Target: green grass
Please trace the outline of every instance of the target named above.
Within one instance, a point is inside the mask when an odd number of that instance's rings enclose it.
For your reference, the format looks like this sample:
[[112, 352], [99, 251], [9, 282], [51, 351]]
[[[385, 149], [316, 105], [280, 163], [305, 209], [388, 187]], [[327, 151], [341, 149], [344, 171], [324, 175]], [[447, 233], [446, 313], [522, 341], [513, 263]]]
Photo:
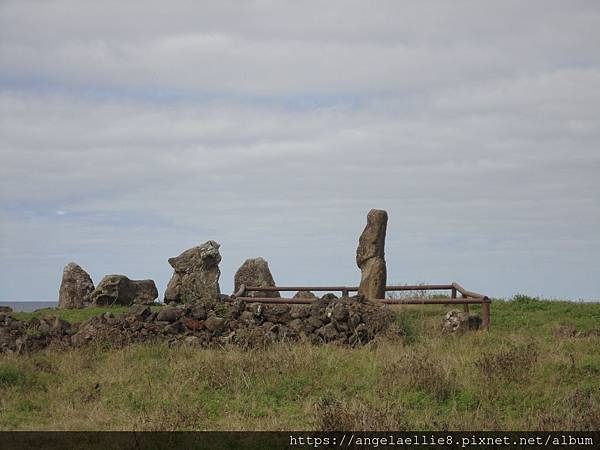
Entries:
[[[111, 307], [93, 307], [78, 309], [69, 309], [49, 308], [39, 309], [33, 312], [18, 312], [12, 313], [12, 316], [20, 320], [29, 320], [33, 318], [55, 317], [59, 317], [64, 320], [71, 323], [80, 323], [90, 318], [107, 312], [111, 312], [116, 316], [126, 313], [129, 309], [129, 307], [123, 306], [115, 306]], [[150, 306], [153, 311], [160, 309], [160, 306]]]
[[46, 351], [24, 356], [0, 355], [0, 430], [276, 430], [293, 429], [316, 430], [350, 429], [367, 430], [475, 430], [592, 430], [600, 428], [600, 337], [592, 334], [571, 338], [555, 333], [557, 326], [573, 326], [582, 331], [600, 329], [600, 305], [519, 298], [515, 301], [493, 301], [491, 332], [472, 332], [458, 337], [440, 334], [441, 317], [449, 308], [431, 305], [394, 306], [400, 327], [408, 332], [405, 338], [386, 336], [365, 347], [352, 349], [329, 345], [315, 346], [302, 342], [291, 344], [281, 343], [262, 350], [177, 348], [147, 344], [109, 350], [94, 346], [60, 352]]

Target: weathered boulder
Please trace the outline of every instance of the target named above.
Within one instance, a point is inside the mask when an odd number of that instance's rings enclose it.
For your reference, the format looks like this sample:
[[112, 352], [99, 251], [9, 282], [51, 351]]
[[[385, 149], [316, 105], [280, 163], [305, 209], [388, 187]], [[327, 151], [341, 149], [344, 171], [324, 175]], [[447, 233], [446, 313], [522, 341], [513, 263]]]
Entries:
[[356, 262], [361, 271], [361, 280], [358, 293], [369, 299], [377, 299], [384, 298], [387, 278], [386, 266], [384, 254], [386, 230], [388, 217], [386, 211], [373, 209], [367, 214], [367, 224], [360, 237], [358, 247], [356, 253]]
[[293, 297], [293, 298], [300, 299], [304, 299], [315, 300], [319, 298], [312, 292], [310, 291], [298, 291]]
[[[269, 268], [268, 263], [265, 259], [259, 257], [257, 258], [247, 259], [237, 271], [234, 278], [234, 291], [237, 292], [241, 285], [261, 287], [275, 287], [276, 285]], [[247, 291], [243, 296], [252, 297], [267, 297], [276, 298], [280, 297], [280, 293], [277, 291]]]
[[59, 299], [58, 308], [75, 309], [91, 305], [91, 294], [94, 290], [94, 285], [90, 275], [77, 264], [73, 262], [71, 262], [65, 266], [59, 291]]
[[131, 280], [127, 277], [123, 275], [107, 275], [101, 281], [94, 291], [91, 294], [91, 300], [95, 306], [121, 305], [128, 306], [135, 304], [151, 304], [158, 296], [158, 292], [155, 284], [153, 280]]
[[211, 303], [219, 300], [220, 292], [219, 282], [220, 274], [219, 264], [222, 259], [219, 250], [220, 246], [217, 242], [210, 240], [199, 246], [186, 250], [177, 257], [169, 258], [168, 262], [173, 267], [174, 273], [165, 291], [165, 302], [188, 303], [206, 302]]
[[481, 327], [482, 321], [481, 317], [479, 315], [459, 310], [451, 310], [444, 317], [442, 328], [444, 333], [462, 333], [471, 330], [477, 330]]
[[173, 306], [167, 305], [161, 308], [157, 315], [156, 320], [159, 321], [174, 322], [180, 318], [185, 312], [179, 308]]
[[12, 308], [10, 306], [6, 306], [2, 305], [1, 307], [0, 305], [0, 314], [9, 314], [13, 312]]

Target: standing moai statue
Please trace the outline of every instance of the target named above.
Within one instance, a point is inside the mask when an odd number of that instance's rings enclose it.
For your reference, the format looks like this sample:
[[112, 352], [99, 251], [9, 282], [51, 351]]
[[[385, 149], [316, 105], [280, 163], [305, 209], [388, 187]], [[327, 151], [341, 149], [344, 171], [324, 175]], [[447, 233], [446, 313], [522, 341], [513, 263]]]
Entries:
[[361, 280], [358, 293], [369, 299], [381, 299], [385, 297], [385, 289], [387, 278], [386, 264], [384, 256], [386, 230], [388, 218], [387, 212], [383, 210], [372, 209], [367, 216], [367, 224], [360, 237], [356, 255], [356, 261], [358, 266], [361, 270]]

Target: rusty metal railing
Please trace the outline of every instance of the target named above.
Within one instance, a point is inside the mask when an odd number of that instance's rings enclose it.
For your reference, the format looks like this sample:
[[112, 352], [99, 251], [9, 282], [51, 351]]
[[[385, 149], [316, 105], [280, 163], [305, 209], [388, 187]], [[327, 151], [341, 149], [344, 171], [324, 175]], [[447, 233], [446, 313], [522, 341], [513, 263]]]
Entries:
[[[470, 304], [480, 304], [482, 308], [482, 324], [484, 329], [489, 330], [490, 324], [490, 308], [491, 300], [485, 295], [466, 290], [457, 283], [433, 285], [393, 285], [385, 287], [385, 291], [417, 291], [450, 290], [450, 298], [438, 298], [416, 297], [372, 299], [372, 301], [384, 304], [396, 305], [409, 304], [430, 304], [463, 305], [464, 311], [468, 312]], [[242, 284], [236, 293], [231, 294], [231, 298], [249, 302], [280, 304], [310, 304], [316, 299], [305, 298], [261, 297], [248, 297], [243, 295], [249, 292], [275, 292], [298, 291], [341, 292], [343, 296], [348, 296], [350, 292], [358, 292], [359, 287], [353, 286], [278, 286], [272, 287], [246, 286]], [[457, 294], [461, 294], [461, 298], [457, 298]]]

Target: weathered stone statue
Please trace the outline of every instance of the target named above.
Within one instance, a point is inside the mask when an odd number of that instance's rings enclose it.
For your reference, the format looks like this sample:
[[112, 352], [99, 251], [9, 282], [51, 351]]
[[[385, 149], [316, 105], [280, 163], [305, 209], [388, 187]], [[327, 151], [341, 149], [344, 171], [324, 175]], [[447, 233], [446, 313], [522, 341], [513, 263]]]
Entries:
[[386, 230], [388, 217], [387, 212], [383, 210], [372, 209], [367, 216], [367, 224], [360, 237], [356, 255], [356, 261], [358, 266], [361, 270], [361, 280], [358, 293], [370, 299], [381, 299], [385, 297], [385, 289], [387, 277], [386, 266], [384, 255]]
[[103, 306], [116, 305], [129, 306], [135, 304], [151, 304], [158, 296], [158, 292], [155, 284], [153, 280], [132, 280], [123, 275], [107, 275], [101, 281], [97, 287], [91, 294], [91, 299], [94, 306]]
[[59, 291], [59, 300], [58, 307], [68, 309], [82, 308], [91, 304], [91, 294], [94, 289], [94, 285], [90, 275], [77, 264], [72, 262], [65, 266]]
[[220, 291], [219, 283], [220, 273], [219, 265], [221, 258], [219, 250], [220, 246], [217, 242], [210, 240], [201, 245], [187, 250], [176, 257], [169, 258], [168, 262], [174, 268], [174, 273], [165, 291], [165, 302], [188, 303], [207, 302], [219, 301]]
[[[268, 263], [265, 259], [258, 257], [259, 258], [247, 259], [237, 271], [234, 277], [234, 292], [237, 292], [241, 285], [263, 287], [275, 287], [276, 285], [269, 268]], [[243, 295], [250, 297], [269, 297], [273, 298], [280, 297], [280, 293], [277, 291], [250, 291], [252, 292], [247, 292]]]

